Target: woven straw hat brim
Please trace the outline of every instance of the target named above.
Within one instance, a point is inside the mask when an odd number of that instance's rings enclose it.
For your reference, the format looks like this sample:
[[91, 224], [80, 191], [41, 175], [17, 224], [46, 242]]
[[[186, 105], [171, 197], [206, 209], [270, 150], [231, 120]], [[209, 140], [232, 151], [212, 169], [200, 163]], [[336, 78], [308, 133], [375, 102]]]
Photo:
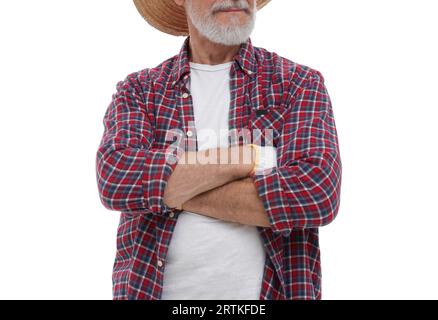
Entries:
[[[150, 25], [163, 32], [177, 36], [187, 36], [189, 33], [185, 11], [183, 7], [178, 5], [172, 0], [133, 0], [137, 9], [142, 16]], [[257, 9], [259, 10], [265, 6], [271, 0], [257, 0]]]

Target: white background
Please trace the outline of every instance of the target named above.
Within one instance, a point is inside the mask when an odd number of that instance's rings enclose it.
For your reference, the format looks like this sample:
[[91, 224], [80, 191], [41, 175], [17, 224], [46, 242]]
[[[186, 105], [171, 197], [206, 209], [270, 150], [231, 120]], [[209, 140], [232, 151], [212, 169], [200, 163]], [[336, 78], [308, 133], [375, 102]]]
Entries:
[[[438, 50], [436, 36], [438, 26], [436, 1], [368, 0], [364, 1], [334, 0], [274, 0], [259, 12], [255, 30], [251, 37], [254, 44], [321, 71], [333, 103], [343, 165], [341, 207], [335, 222], [320, 229], [323, 299], [436, 299], [438, 283], [438, 245], [437, 170], [438, 107], [437, 98]], [[38, 1], [0, 1], [0, 178], [0, 299], [111, 299], [111, 275], [115, 252], [119, 212], [106, 210], [100, 203], [95, 177], [95, 154], [103, 132], [102, 118], [117, 84], [130, 72], [153, 66], [178, 53], [184, 38], [163, 34], [149, 26], [139, 15], [131, 1], [112, 0]]]

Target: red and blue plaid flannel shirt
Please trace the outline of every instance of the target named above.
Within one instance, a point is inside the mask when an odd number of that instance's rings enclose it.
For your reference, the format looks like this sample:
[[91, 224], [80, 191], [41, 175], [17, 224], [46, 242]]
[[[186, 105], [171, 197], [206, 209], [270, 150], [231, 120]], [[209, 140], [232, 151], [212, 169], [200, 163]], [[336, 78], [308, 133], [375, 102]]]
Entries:
[[[229, 116], [229, 129], [272, 129], [275, 147], [278, 153], [278, 167], [267, 174], [251, 175], [270, 221], [270, 227], [257, 227], [267, 253], [260, 296], [260, 300], [321, 299], [321, 273], [318, 228], [329, 223], [336, 217], [340, 205], [341, 162], [336, 128], [330, 99], [321, 73], [315, 69], [296, 63], [267, 50], [253, 45], [249, 39], [241, 45], [230, 72], [231, 98]], [[107, 209], [121, 212], [117, 235], [117, 249], [113, 270], [113, 299], [160, 299], [167, 251], [180, 211], [167, 207], [163, 202], [163, 194], [168, 180], [177, 163], [168, 161], [169, 154], [166, 133], [172, 129], [195, 132], [192, 99], [186, 84], [190, 75], [188, 35], [179, 53], [155, 67], [132, 73], [118, 83], [104, 117], [104, 132], [96, 156], [96, 176], [101, 202]], [[189, 134], [186, 138], [191, 146], [196, 135]], [[263, 115], [256, 111], [261, 109], [268, 111]]]

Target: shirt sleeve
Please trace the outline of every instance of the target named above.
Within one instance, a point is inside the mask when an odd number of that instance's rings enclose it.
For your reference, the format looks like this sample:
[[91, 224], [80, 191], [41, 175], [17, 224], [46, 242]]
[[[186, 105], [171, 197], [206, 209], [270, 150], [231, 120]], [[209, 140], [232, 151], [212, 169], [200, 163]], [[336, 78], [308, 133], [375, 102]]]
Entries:
[[117, 90], [112, 96], [112, 100], [107, 109], [103, 120], [104, 132], [96, 156], [96, 174], [100, 200], [107, 209], [121, 211], [147, 211], [153, 214], [165, 214], [174, 211], [163, 203], [163, 194], [169, 178], [177, 164], [178, 156], [166, 149], [153, 148], [153, 117], [148, 110], [153, 110], [153, 94], [149, 85], [147, 73], [142, 75], [144, 81], [139, 82], [139, 72], [128, 75], [123, 81], [118, 82], [116, 86]]
[[336, 127], [330, 98], [324, 83], [324, 78], [319, 71], [313, 70], [291, 99], [290, 108], [286, 116], [277, 148], [278, 156], [278, 166], [264, 174], [251, 174], [259, 196], [261, 198], [271, 226], [274, 232], [289, 235], [293, 228], [314, 228], [329, 224], [336, 216], [339, 208], [340, 200], [341, 173], [342, 169]]

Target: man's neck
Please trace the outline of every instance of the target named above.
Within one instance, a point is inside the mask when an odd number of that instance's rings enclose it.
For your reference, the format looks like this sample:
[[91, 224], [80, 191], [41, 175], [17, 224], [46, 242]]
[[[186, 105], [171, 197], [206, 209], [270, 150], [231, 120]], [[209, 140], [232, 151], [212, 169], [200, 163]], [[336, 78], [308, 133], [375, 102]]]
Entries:
[[214, 65], [228, 62], [232, 61], [234, 57], [237, 53], [239, 49], [240, 45], [228, 46], [221, 44], [215, 43], [202, 36], [195, 31], [190, 33], [189, 45], [190, 55], [190, 61], [195, 63], [204, 64]]

